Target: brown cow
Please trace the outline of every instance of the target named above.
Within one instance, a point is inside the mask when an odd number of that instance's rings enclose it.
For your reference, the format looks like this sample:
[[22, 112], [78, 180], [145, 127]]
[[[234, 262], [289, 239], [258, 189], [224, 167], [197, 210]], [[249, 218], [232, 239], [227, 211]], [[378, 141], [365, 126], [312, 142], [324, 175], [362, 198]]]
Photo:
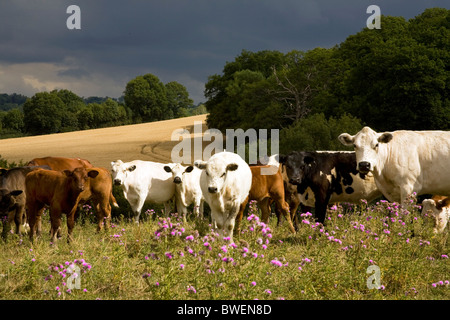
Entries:
[[[25, 181], [26, 189], [26, 203], [28, 220], [30, 227], [30, 240], [33, 241], [34, 234], [36, 233], [36, 226], [40, 226], [41, 216], [45, 205], [50, 206], [51, 236], [51, 241], [54, 243], [61, 224], [61, 216], [63, 212], [67, 215], [68, 237], [68, 242], [72, 240], [72, 233], [74, 225], [74, 217], [76, 209], [76, 204], [78, 196], [84, 189], [88, 177], [95, 178], [99, 172], [95, 170], [88, 171], [82, 167], [78, 167], [72, 171], [66, 170], [62, 171], [46, 170], [41, 169], [30, 172], [26, 177]], [[38, 235], [40, 235], [40, 231], [38, 227]]]
[[[12, 190], [12, 191], [5, 189], [0, 189], [0, 217], [4, 218], [2, 236], [5, 241], [7, 240], [7, 235], [11, 230], [10, 222], [14, 220], [16, 223], [17, 230], [21, 223], [21, 215], [17, 215], [16, 212], [19, 205], [17, 198], [24, 192], [21, 190]], [[15, 218], [20, 218], [20, 221], [19, 221]]]
[[32, 166], [47, 165], [53, 170], [60, 171], [67, 170], [71, 171], [78, 167], [90, 168], [94, 167], [88, 160], [77, 158], [51, 157], [45, 157], [41, 158], [35, 158], [26, 164], [28, 166]]
[[243, 212], [248, 201], [256, 199], [258, 207], [262, 210], [262, 222], [267, 224], [268, 222], [271, 211], [270, 206], [271, 201], [273, 201], [278, 209], [282, 212], [288, 222], [291, 232], [296, 233], [292, 223], [289, 212], [289, 206], [285, 200], [285, 193], [283, 180], [279, 170], [275, 169], [274, 173], [272, 169], [272, 174], [261, 174], [261, 168], [271, 168], [271, 166], [250, 166], [252, 173], [252, 185], [248, 197], [242, 204], [236, 220], [236, 230], [239, 231], [241, 221], [243, 216]]
[[80, 194], [75, 205], [81, 204], [86, 202], [91, 199], [97, 211], [98, 226], [97, 231], [101, 230], [104, 222], [106, 230], [110, 227], [111, 209], [111, 204], [118, 208], [118, 205], [112, 193], [112, 181], [110, 171], [104, 168], [98, 167], [93, 168], [87, 169], [88, 173], [91, 171], [98, 171], [98, 175], [94, 178], [91, 178], [86, 181], [85, 188]]

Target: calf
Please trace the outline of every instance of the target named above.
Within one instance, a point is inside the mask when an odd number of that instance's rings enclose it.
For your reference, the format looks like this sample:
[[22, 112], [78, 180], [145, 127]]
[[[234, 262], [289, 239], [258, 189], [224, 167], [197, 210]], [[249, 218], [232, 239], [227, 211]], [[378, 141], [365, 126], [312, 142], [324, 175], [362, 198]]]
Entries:
[[243, 212], [248, 201], [252, 200], [256, 200], [259, 207], [262, 213], [262, 221], [268, 225], [268, 222], [271, 211], [270, 207], [271, 201], [275, 202], [277, 210], [280, 210], [288, 222], [291, 232], [295, 233], [295, 232], [289, 212], [289, 206], [285, 200], [285, 195], [284, 182], [281, 174], [279, 170], [272, 170], [271, 174], [265, 174], [264, 169], [271, 169], [271, 166], [249, 166], [252, 174], [252, 182], [250, 191], [246, 200], [241, 207], [236, 221], [237, 229], [238, 231], [243, 216]]
[[77, 206], [81, 203], [84, 203], [91, 199], [97, 212], [97, 216], [98, 224], [97, 231], [101, 230], [104, 224], [106, 229], [108, 229], [110, 225], [111, 211], [111, 204], [116, 207], [119, 207], [112, 193], [112, 181], [110, 172], [106, 168], [97, 167], [86, 169], [88, 173], [92, 171], [97, 171], [98, 175], [94, 178], [91, 177], [86, 181], [84, 190], [80, 194], [75, 205]]
[[[24, 192], [21, 190], [15, 190], [11, 191], [6, 189], [0, 189], [0, 216], [4, 219], [3, 223], [3, 227], [2, 236], [5, 241], [7, 240], [7, 235], [11, 230], [11, 226], [10, 224], [13, 219], [18, 227], [21, 223], [21, 215], [18, 216], [16, 213], [19, 205], [18, 197]], [[20, 217], [20, 221], [16, 220]]]
[[237, 154], [225, 151], [214, 154], [208, 161], [203, 161], [197, 160], [194, 165], [202, 170], [200, 178], [200, 186], [206, 202], [208, 203], [211, 209], [211, 217], [214, 225], [217, 227], [219, 235], [223, 237], [228, 237], [232, 241], [235, 222], [236, 217], [241, 209], [249, 194], [252, 182], [252, 173], [247, 163]]
[[11, 190], [20, 190], [24, 191], [15, 197], [15, 202], [14, 209], [9, 215], [8, 223], [10, 224], [14, 219], [15, 225], [15, 233], [20, 235], [21, 231], [27, 231], [28, 225], [26, 222], [26, 211], [25, 209], [26, 205], [25, 182], [25, 178], [28, 173], [32, 171], [40, 168], [45, 169], [49, 169], [51, 168], [45, 165], [43, 166], [36, 166], [32, 167], [28, 166], [22, 167], [16, 167], [8, 170], [6, 169], [0, 169], [0, 188]]
[[300, 152], [294, 151], [287, 155], [280, 155], [280, 163], [284, 164], [286, 168], [286, 172], [290, 182], [297, 185], [299, 194], [305, 194], [310, 187], [314, 196], [314, 205], [317, 222], [324, 223], [326, 214], [326, 210], [329, 203], [343, 202], [358, 203], [362, 198], [371, 201], [381, 196], [381, 192], [377, 189], [372, 175], [359, 173], [356, 167], [356, 156], [354, 152]]
[[175, 186], [173, 182], [172, 174], [168, 173], [164, 169], [165, 164], [155, 162], [136, 160], [124, 163], [120, 160], [111, 162], [113, 180], [114, 184], [122, 187], [124, 196], [130, 204], [134, 214], [135, 222], [139, 224], [139, 219], [143, 205], [146, 201], [159, 204], [164, 204], [166, 217], [169, 214], [172, 200], [175, 194]]
[[202, 171], [196, 167], [190, 166], [185, 167], [178, 163], [164, 166], [165, 171], [172, 174], [173, 182], [175, 185], [175, 195], [176, 205], [178, 212], [183, 214], [183, 218], [186, 222], [187, 207], [193, 203], [194, 205], [194, 212], [197, 217], [203, 217], [203, 204], [204, 200], [201, 188], [200, 187], [200, 176]]
[[[61, 225], [61, 216], [63, 212], [67, 215], [68, 237], [68, 241], [72, 241], [72, 235], [74, 224], [74, 217], [77, 206], [76, 205], [77, 199], [79, 195], [84, 189], [88, 177], [95, 178], [99, 172], [95, 170], [88, 171], [82, 167], [78, 167], [72, 171], [66, 170], [62, 171], [45, 170], [41, 169], [30, 172], [26, 177], [25, 181], [26, 187], [26, 202], [28, 219], [30, 227], [30, 239], [32, 242], [36, 231], [36, 226], [40, 227], [41, 216], [45, 205], [50, 206], [51, 236], [52, 243], [56, 241], [56, 237]], [[38, 236], [42, 230], [38, 228]]]
[[450, 197], [435, 195], [430, 199], [423, 200], [422, 205], [422, 213], [432, 212], [431, 213], [435, 219], [435, 225], [433, 231], [436, 233], [442, 233], [445, 229], [450, 218]]

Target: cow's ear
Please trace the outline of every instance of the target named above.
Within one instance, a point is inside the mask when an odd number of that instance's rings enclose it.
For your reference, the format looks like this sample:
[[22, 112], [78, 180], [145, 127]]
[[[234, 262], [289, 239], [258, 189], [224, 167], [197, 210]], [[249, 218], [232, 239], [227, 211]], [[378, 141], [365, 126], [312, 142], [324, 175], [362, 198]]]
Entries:
[[23, 193], [23, 190], [14, 190], [9, 193], [13, 196], [17, 196]]
[[192, 166], [188, 166], [185, 171], [185, 172], [189, 173], [193, 171], [194, 167]]
[[278, 157], [278, 161], [281, 165], [282, 164], [286, 163], [287, 159], [287, 157], [288, 156], [279, 154]]
[[94, 170], [89, 170], [88, 175], [90, 178], [96, 178], [98, 176], [99, 172], [100, 171]]
[[442, 208], [443, 208], [450, 205], [450, 200], [448, 196], [447, 198], [446, 198], [442, 200], [437, 201], [436, 206], [436, 207], [438, 210], [442, 210]]
[[238, 169], [238, 164], [232, 163], [230, 164], [228, 164], [226, 168], [227, 171], [234, 171]]
[[394, 136], [390, 133], [386, 132], [386, 133], [381, 134], [378, 139], [378, 142], [383, 143], [387, 143], [391, 141], [393, 137]]
[[3, 168], [1, 169], [0, 170], [0, 176], [6, 174], [8, 170]]
[[136, 165], [133, 165], [129, 167], [128, 168], [127, 170], [131, 172], [135, 170], [136, 169]]
[[353, 146], [354, 142], [354, 137], [350, 135], [347, 133], [341, 133], [343, 134], [339, 135], [338, 139], [343, 145], [348, 146]]
[[194, 162], [194, 166], [196, 166], [198, 168], [203, 170], [206, 169], [206, 162], [204, 161], [198, 160]]
[[169, 173], [172, 171], [170, 167], [171, 166], [166, 166], [168, 165], [164, 166], [164, 170]]
[[311, 156], [305, 156], [303, 160], [304, 163], [308, 165], [309, 165], [315, 162], [315, 159]]

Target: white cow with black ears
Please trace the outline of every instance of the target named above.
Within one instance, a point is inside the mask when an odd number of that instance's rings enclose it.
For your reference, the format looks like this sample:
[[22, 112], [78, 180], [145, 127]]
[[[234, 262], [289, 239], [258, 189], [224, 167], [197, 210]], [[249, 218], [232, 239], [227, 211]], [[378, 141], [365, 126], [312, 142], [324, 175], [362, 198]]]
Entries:
[[165, 171], [172, 174], [173, 182], [175, 185], [175, 196], [177, 211], [183, 215], [183, 220], [186, 221], [187, 207], [193, 203], [194, 205], [194, 216], [203, 218], [203, 204], [204, 200], [202, 191], [200, 187], [200, 176], [203, 171], [196, 167], [190, 166], [185, 167], [179, 163], [174, 164], [169, 164], [163, 167]]
[[229, 237], [232, 243], [233, 231], [236, 217], [240, 209], [241, 204], [245, 201], [248, 196], [252, 182], [252, 174], [249, 166], [240, 156], [234, 153], [224, 151], [213, 155], [208, 161], [195, 161], [194, 165], [202, 170], [200, 178], [200, 186], [202, 190], [204, 198], [211, 208], [211, 216], [213, 223], [215, 223], [219, 233], [222, 237]]
[[369, 127], [365, 127], [354, 136], [344, 133], [337, 138], [345, 145], [354, 146], [356, 154], [357, 168], [361, 173], [373, 172], [375, 182], [378, 188], [389, 201], [403, 201], [414, 192], [418, 194], [431, 194], [450, 195], [450, 131], [409, 131], [405, 130], [381, 133], [376, 132]]
[[115, 185], [120, 185], [123, 190], [124, 196], [129, 203], [135, 215], [135, 222], [138, 223], [142, 208], [145, 202], [149, 202], [159, 204], [164, 204], [166, 217], [170, 213], [172, 202], [175, 192], [175, 186], [173, 182], [172, 175], [163, 169], [166, 164], [148, 161], [135, 160], [130, 162], [125, 163], [120, 160], [111, 162], [112, 172], [112, 178]]

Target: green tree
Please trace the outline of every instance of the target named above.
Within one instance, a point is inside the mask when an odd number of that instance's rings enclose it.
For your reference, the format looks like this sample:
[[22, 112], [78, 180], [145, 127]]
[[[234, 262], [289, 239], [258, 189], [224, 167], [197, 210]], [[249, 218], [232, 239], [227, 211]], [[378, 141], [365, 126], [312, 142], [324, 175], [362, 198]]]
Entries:
[[24, 113], [17, 108], [14, 108], [7, 112], [2, 119], [2, 125], [3, 129], [8, 129], [17, 132], [23, 132], [24, 128]]
[[147, 74], [146, 75], [137, 77], [127, 83], [124, 95], [125, 104], [133, 111], [135, 121], [140, 122], [157, 121], [167, 119], [168, 111], [168, 101], [166, 92], [166, 88], [162, 82], [155, 75]]
[[166, 92], [168, 103], [169, 114], [168, 118], [178, 118], [183, 116], [183, 110], [189, 108], [193, 104], [193, 100], [189, 98], [189, 94], [186, 88], [181, 84], [175, 81], [165, 84]]
[[56, 93], [40, 92], [35, 94], [32, 98], [28, 99], [23, 106], [25, 131], [30, 134], [35, 135], [47, 134], [51, 133], [60, 132], [62, 128], [62, 119], [65, 106], [63, 101], [58, 96]]

